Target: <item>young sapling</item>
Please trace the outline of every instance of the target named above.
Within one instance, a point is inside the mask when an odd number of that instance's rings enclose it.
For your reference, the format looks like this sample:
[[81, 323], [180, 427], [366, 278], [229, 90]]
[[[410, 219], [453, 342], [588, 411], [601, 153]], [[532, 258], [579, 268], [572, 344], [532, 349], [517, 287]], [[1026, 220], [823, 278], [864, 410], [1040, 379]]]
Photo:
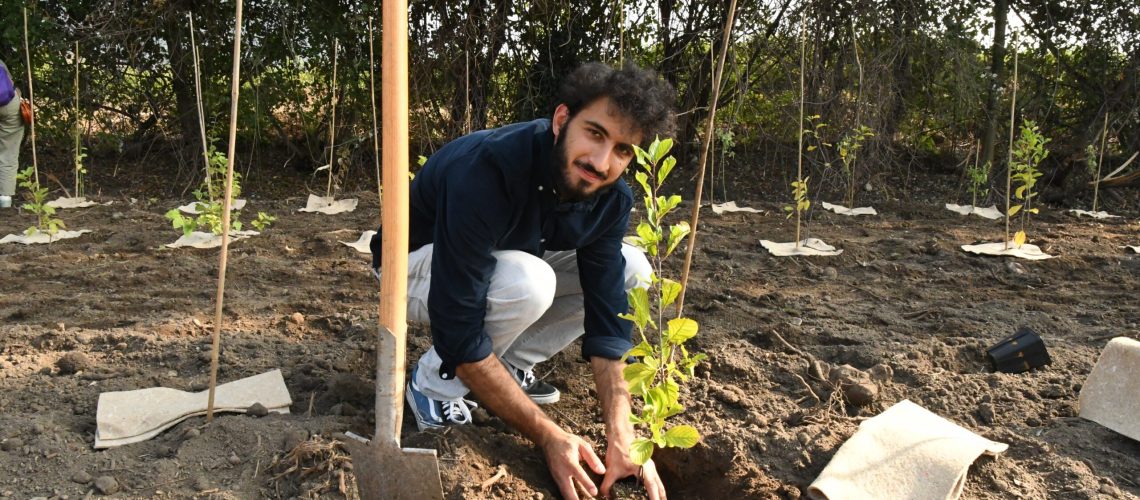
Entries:
[[1030, 120], [1024, 120], [1018, 138], [1014, 143], [1011, 152], [1013, 160], [1010, 165], [1010, 176], [1012, 181], [1016, 182], [1017, 186], [1012, 195], [1019, 203], [1010, 207], [1007, 213], [1007, 218], [1020, 217], [1020, 229], [1013, 237], [1014, 245], [1020, 248], [1026, 241], [1026, 228], [1029, 215], [1038, 213], [1038, 209], [1032, 205], [1036, 180], [1044, 174], [1038, 168], [1040, 164], [1048, 155], [1048, 151], [1044, 146], [1050, 141], [1040, 133], [1036, 124]]
[[683, 221], [666, 228], [663, 220], [682, 202], [680, 195], [663, 196], [657, 194], [676, 163], [676, 159], [668, 155], [673, 140], [657, 138], [645, 151], [635, 146], [636, 160], [641, 169], [634, 175], [643, 192], [646, 216], [637, 226], [637, 235], [629, 238], [630, 242], [647, 253], [654, 269], [647, 288], [635, 288], [629, 292], [629, 313], [620, 316], [633, 323], [640, 340], [622, 359], [632, 362], [623, 370], [631, 394], [643, 402], [641, 412], [631, 416], [631, 421], [639, 428], [648, 431], [648, 437], [638, 436], [631, 445], [630, 456], [634, 463], [641, 465], [651, 458], [655, 447], [691, 448], [700, 440], [699, 432], [690, 425], [677, 425], [666, 428], [667, 419], [683, 412], [684, 408], [679, 402], [681, 384], [692, 378], [696, 366], [708, 356], [702, 353], [690, 353], [684, 345], [698, 333], [698, 322], [681, 316], [666, 321], [666, 310], [675, 303], [683, 288], [682, 283], [661, 276], [663, 261], [672, 254], [690, 231], [689, 222]]
[[855, 164], [858, 154], [866, 140], [875, 136], [875, 135], [868, 126], [860, 125], [841, 138], [837, 146], [838, 152], [847, 180], [848, 188], [845, 203], [847, 207], [853, 208], [856, 189]]
[[42, 187], [36, 178], [34, 168], [28, 167], [17, 174], [17, 181], [20, 187], [28, 189], [30, 193], [30, 201], [20, 206], [37, 216], [37, 225], [25, 229], [24, 234], [30, 236], [38, 232], [54, 235], [62, 228], [66, 227], [63, 221], [56, 217], [56, 209], [46, 203], [48, 188]]

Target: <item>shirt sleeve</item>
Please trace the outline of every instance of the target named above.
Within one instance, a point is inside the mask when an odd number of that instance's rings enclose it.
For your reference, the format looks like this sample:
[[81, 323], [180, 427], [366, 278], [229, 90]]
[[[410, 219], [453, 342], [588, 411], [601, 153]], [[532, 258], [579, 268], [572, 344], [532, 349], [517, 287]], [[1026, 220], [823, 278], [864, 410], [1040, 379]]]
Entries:
[[442, 183], [437, 197], [436, 218], [433, 239], [432, 271], [428, 303], [428, 309], [434, 346], [442, 361], [440, 376], [447, 380], [453, 378], [456, 365], [482, 360], [492, 353], [492, 343], [484, 328], [488, 289], [496, 264], [492, 251], [509, 226], [511, 206], [502, 171], [489, 154], [471, 153], [475, 158], [467, 165], [453, 165]]
[[632, 348], [631, 337], [632, 323], [617, 316], [628, 312], [628, 301], [625, 289], [625, 261], [621, 249], [622, 241], [629, 223], [630, 203], [617, 203], [614, 208], [621, 211], [616, 223], [595, 241], [579, 249], [577, 253], [580, 281], [584, 296], [584, 334], [582, 350], [583, 357], [587, 359], [595, 356], [611, 359], [619, 359]]

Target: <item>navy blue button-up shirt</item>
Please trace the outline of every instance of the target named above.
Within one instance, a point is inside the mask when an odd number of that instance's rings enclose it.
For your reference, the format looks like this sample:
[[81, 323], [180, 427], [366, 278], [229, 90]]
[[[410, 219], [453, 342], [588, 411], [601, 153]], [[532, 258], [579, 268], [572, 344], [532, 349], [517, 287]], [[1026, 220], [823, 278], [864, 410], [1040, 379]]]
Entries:
[[[482, 360], [492, 353], [492, 343], [484, 328], [489, 283], [496, 264], [492, 251], [517, 250], [541, 257], [546, 250], [576, 250], [585, 312], [582, 356], [618, 359], [631, 348], [631, 323], [617, 316], [629, 307], [624, 288], [624, 260], [620, 247], [628, 226], [633, 194], [623, 179], [585, 202], [559, 203], [554, 176], [561, 175], [553, 157], [554, 135], [548, 118], [473, 133], [450, 142], [432, 156], [410, 186], [410, 251], [434, 243], [428, 309], [434, 346], [442, 360], [441, 377], [453, 378], [455, 365]], [[373, 253], [379, 255], [380, 235], [372, 240]]]

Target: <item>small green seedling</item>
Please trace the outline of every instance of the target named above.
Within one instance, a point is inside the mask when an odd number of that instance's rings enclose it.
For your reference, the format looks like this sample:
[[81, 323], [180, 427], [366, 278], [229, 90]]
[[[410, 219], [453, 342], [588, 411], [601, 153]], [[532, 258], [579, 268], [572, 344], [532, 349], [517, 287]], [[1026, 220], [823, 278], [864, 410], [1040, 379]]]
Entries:
[[690, 231], [689, 222], [682, 221], [666, 229], [664, 219], [682, 200], [678, 194], [667, 197], [656, 194], [676, 164], [676, 159], [668, 155], [673, 140], [657, 138], [645, 151], [635, 146], [636, 159], [642, 170], [634, 175], [644, 192], [646, 216], [637, 226], [637, 235], [629, 238], [632, 244], [646, 252], [655, 268], [647, 288], [635, 288], [629, 292], [630, 313], [620, 316], [634, 323], [641, 341], [624, 356], [622, 360], [633, 361], [623, 369], [631, 394], [644, 402], [640, 413], [631, 415], [631, 422], [639, 428], [648, 431], [649, 437], [637, 437], [631, 445], [630, 456], [634, 463], [642, 465], [652, 457], [655, 447], [691, 448], [700, 440], [700, 434], [693, 426], [685, 425], [667, 426], [666, 420], [683, 412], [684, 408], [679, 402], [681, 384], [692, 378], [696, 366], [707, 357], [704, 353], [691, 354], [683, 345], [698, 333], [698, 323], [693, 319], [682, 317], [665, 320], [666, 311], [682, 292], [683, 284], [661, 276], [663, 261], [674, 252]]
[[1032, 206], [1032, 201], [1035, 194], [1034, 190], [1037, 180], [1043, 174], [1038, 168], [1040, 164], [1048, 155], [1048, 150], [1044, 147], [1050, 140], [1046, 138], [1040, 133], [1036, 124], [1030, 120], [1025, 120], [1020, 130], [1020, 135], [1014, 143], [1011, 152], [1013, 160], [1010, 166], [1011, 171], [1010, 176], [1017, 186], [1012, 195], [1019, 203], [1010, 207], [1007, 214], [1007, 218], [1020, 217], [1020, 229], [1013, 237], [1013, 242], [1017, 248], [1022, 246], [1027, 240], [1026, 229], [1029, 215], [1038, 213], [1038, 209]]
[[971, 206], [977, 207], [978, 198], [988, 195], [988, 189], [990, 165], [988, 163], [984, 165], [979, 165], [975, 164], [967, 169], [967, 175], [969, 182], [968, 190], [971, 194], [972, 198]]
[[28, 167], [17, 174], [17, 181], [20, 187], [28, 189], [31, 195], [31, 201], [22, 205], [22, 209], [27, 210], [37, 216], [37, 225], [25, 229], [24, 234], [30, 236], [38, 232], [54, 235], [62, 228], [66, 227], [63, 221], [55, 217], [56, 209], [46, 204], [46, 199], [49, 189], [41, 186], [35, 178], [35, 171], [34, 167]]
[[839, 142], [837, 147], [839, 156], [847, 179], [848, 189], [845, 201], [846, 206], [850, 208], [854, 208], [854, 199], [856, 191], [855, 164], [858, 154], [866, 140], [875, 136], [875, 135], [868, 126], [860, 125], [849, 133], [843, 136]]
[[[202, 184], [193, 194], [197, 200], [195, 207], [198, 212], [197, 217], [184, 215], [176, 208], [165, 213], [165, 217], [171, 221], [173, 228], [181, 230], [187, 236], [199, 229], [204, 229], [218, 236], [222, 233], [223, 202], [219, 199], [223, 191], [228, 159], [211, 144], [207, 154], [208, 162], [207, 175]], [[261, 232], [270, 225], [276, 218], [263, 212], [258, 212], [257, 219], [250, 223]], [[232, 199], [237, 199], [241, 194], [241, 174], [234, 171], [231, 193]], [[244, 225], [240, 220], [240, 211], [232, 210], [231, 231], [240, 231]]]

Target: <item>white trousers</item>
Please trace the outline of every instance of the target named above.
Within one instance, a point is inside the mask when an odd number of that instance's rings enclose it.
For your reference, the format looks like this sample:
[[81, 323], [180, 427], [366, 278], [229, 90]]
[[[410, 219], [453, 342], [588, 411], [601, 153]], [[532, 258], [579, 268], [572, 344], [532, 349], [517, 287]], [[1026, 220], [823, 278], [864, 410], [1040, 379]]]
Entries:
[[[584, 300], [579, 278], [575, 251], [548, 251], [540, 258], [521, 251], [493, 251], [497, 263], [489, 285], [484, 329], [490, 337], [494, 354], [517, 368], [531, 371], [536, 364], [550, 359], [584, 333]], [[433, 245], [428, 244], [408, 255], [408, 319], [429, 323], [427, 304], [430, 287]], [[457, 377], [446, 381], [438, 375], [442, 361], [433, 346], [419, 360], [415, 376], [415, 384], [427, 397], [438, 400], [452, 400], [465, 395], [470, 391]], [[643, 251], [623, 243], [622, 251], [626, 264], [624, 275], [626, 292], [636, 286], [646, 286], [653, 269]]]

